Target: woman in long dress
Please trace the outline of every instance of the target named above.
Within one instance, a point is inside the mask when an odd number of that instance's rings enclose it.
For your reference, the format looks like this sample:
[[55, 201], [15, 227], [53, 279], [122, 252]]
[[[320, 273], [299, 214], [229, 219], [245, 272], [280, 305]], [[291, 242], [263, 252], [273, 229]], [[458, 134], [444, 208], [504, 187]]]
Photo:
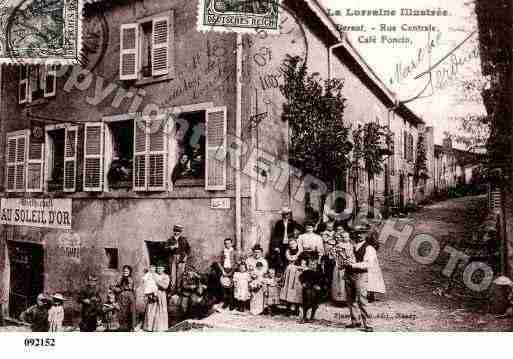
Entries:
[[168, 331], [168, 325], [167, 294], [166, 292], [169, 286], [170, 280], [169, 276], [164, 273], [164, 267], [160, 264], [155, 271], [154, 278], [158, 289], [154, 301], [152, 300], [148, 301], [146, 305], [144, 325], [143, 326], [143, 330], [148, 331]]
[[284, 282], [280, 294], [280, 299], [286, 302], [287, 306], [287, 315], [290, 315], [291, 312], [297, 315], [299, 314], [299, 306], [302, 302], [302, 285], [299, 279], [299, 275], [303, 272], [300, 266], [296, 264], [299, 260], [301, 252], [295, 239], [289, 239], [289, 247], [286, 252], [286, 257], [288, 264], [284, 276]]
[[340, 303], [346, 301], [345, 276], [345, 266], [354, 256], [354, 251], [352, 243], [351, 245], [349, 234], [343, 230], [341, 225], [337, 230], [337, 244], [334, 249], [335, 266], [333, 270], [333, 278], [331, 290], [332, 301]]
[[132, 268], [128, 265], [123, 265], [122, 276], [116, 283], [113, 288], [113, 291], [116, 295], [118, 303], [120, 307], [119, 316], [119, 331], [129, 332], [134, 330], [136, 323], [136, 312], [135, 303], [134, 282], [132, 276]]

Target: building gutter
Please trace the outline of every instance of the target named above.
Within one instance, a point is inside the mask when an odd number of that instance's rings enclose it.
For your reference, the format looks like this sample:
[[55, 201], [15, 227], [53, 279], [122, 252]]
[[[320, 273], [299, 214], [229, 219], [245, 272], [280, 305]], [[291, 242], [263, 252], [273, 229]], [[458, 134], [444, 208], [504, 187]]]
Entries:
[[[237, 32], [236, 43], [236, 112], [235, 135], [239, 141], [242, 137], [242, 62], [242, 35]], [[235, 162], [235, 241], [237, 250], [242, 251], [243, 249], [241, 225], [242, 219], [241, 206], [242, 208], [241, 197], [241, 157], [236, 155]]]

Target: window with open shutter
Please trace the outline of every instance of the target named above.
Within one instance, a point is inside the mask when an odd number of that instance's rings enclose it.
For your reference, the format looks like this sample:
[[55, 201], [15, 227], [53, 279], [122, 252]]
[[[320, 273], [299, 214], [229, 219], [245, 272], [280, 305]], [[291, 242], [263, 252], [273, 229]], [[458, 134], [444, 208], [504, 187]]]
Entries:
[[51, 65], [44, 67], [44, 73], [42, 78], [43, 80], [43, 91], [44, 97], [50, 97], [55, 96], [56, 92], [56, 69], [55, 65]]
[[29, 70], [28, 66], [24, 65], [23, 65], [19, 67], [19, 75], [18, 96], [19, 102], [20, 104], [28, 102], [29, 90], [29, 85], [28, 81], [29, 77]]
[[408, 158], [408, 135], [406, 131], [403, 131], [403, 147], [402, 145], [403, 151], [403, 158], [406, 159]]
[[130, 80], [138, 78], [139, 64], [138, 46], [139, 40], [139, 24], [135, 23], [131, 23], [129, 24], [122, 24], [120, 30], [120, 58], [119, 71], [121, 80]]
[[64, 183], [63, 190], [66, 192], [72, 192], [76, 190], [77, 154], [78, 127], [75, 126], [65, 128], [65, 137], [64, 160]]
[[134, 140], [133, 183], [133, 189], [136, 191], [142, 191], [146, 190], [147, 178], [147, 151], [148, 147], [147, 142], [146, 130], [147, 126], [146, 121], [140, 118], [136, 118], [133, 122], [134, 122]]
[[84, 166], [83, 181], [84, 191], [101, 191], [103, 187], [103, 127], [103, 123], [99, 122], [85, 123], [84, 148]]
[[29, 136], [26, 177], [27, 179], [27, 192], [43, 192], [44, 155], [44, 143], [41, 139], [37, 139], [33, 136]]
[[[147, 190], [154, 191], [161, 191], [166, 189], [166, 175], [167, 171], [166, 146], [167, 141], [166, 136], [165, 125], [162, 124], [158, 126], [150, 126], [153, 130], [148, 133], [148, 142], [149, 146], [147, 159], [148, 167], [148, 174], [147, 178], [148, 182]], [[154, 121], [161, 121], [159, 118]]]
[[169, 17], [160, 17], [153, 19], [152, 26], [152, 57], [151, 55], [152, 63], [152, 75], [155, 76], [164, 75], [169, 73], [169, 32]]
[[6, 190], [10, 192], [19, 191], [25, 191], [25, 181], [26, 177], [25, 172], [26, 156], [27, 145], [26, 147], [27, 137], [27, 131], [25, 130], [9, 133], [7, 136], [7, 157], [6, 180]]
[[206, 117], [206, 175], [205, 190], [226, 190], [226, 153], [227, 129], [226, 106], [213, 108], [207, 110]]

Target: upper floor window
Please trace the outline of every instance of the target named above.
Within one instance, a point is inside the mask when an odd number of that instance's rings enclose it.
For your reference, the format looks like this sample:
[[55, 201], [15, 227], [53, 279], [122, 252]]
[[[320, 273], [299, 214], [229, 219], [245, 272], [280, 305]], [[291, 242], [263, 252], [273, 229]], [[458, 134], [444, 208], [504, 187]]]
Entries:
[[56, 92], [56, 65], [21, 65], [19, 69], [18, 96], [20, 104], [27, 103], [40, 99], [55, 96]]
[[173, 10], [150, 17], [146, 17], [141, 19], [134, 23], [122, 24], [120, 30], [120, 56], [119, 71], [121, 80], [141, 80], [154, 78], [158, 78], [165, 75], [172, 76], [174, 69], [173, 59], [174, 31]]

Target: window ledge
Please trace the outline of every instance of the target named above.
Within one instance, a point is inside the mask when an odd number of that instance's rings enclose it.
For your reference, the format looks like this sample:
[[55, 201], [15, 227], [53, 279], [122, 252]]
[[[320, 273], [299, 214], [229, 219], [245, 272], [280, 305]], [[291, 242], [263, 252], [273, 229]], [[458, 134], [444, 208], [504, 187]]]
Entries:
[[136, 86], [143, 86], [147, 85], [161, 82], [165, 81], [169, 81], [173, 79], [173, 78], [174, 77], [169, 74], [167, 75], [160, 76], [156, 77], [153, 77], [143, 78], [139, 80], [136, 80], [134, 84]]
[[36, 100], [34, 100], [30, 102], [25, 103], [26, 107], [32, 107], [44, 105], [48, 104], [50, 101], [47, 99], [49, 98], [40, 98]]

